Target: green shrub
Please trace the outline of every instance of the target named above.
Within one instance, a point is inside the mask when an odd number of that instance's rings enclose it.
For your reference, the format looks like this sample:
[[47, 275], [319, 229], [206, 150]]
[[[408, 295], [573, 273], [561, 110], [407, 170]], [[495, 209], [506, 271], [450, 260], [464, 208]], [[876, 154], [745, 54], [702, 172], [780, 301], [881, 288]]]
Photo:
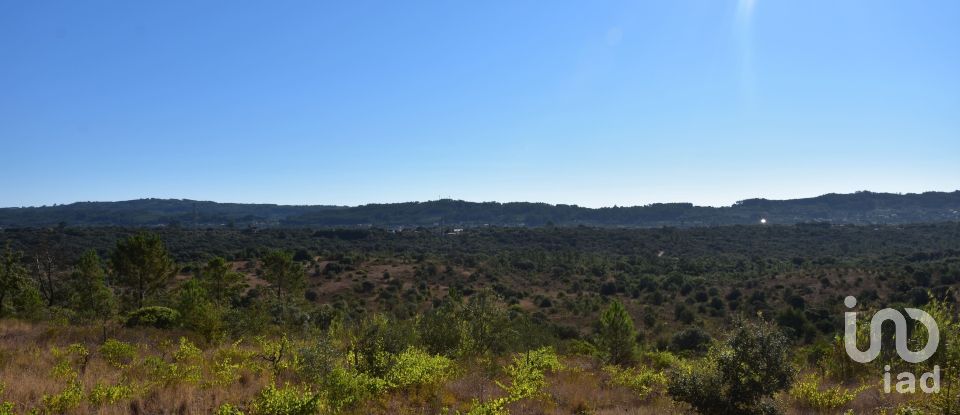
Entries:
[[[941, 371], [941, 391], [930, 396], [929, 408], [934, 412], [946, 415], [953, 415], [960, 414], [960, 396], [957, 392], [960, 380], [960, 335], [960, 322], [957, 318], [956, 309], [949, 297], [943, 300], [930, 297], [928, 304], [923, 307], [936, 323], [940, 332], [940, 345], [932, 358], [924, 362], [925, 370], [934, 370], [934, 366], [938, 366]], [[927, 341], [929, 334], [924, 326], [918, 324], [918, 329], [913, 332], [910, 341], [914, 348], [918, 348]]]
[[509, 398], [505, 397], [495, 398], [483, 403], [475, 402], [473, 407], [465, 415], [508, 415], [511, 413], [505, 407], [511, 402]]
[[545, 372], [554, 372], [564, 368], [552, 348], [545, 347], [515, 355], [513, 363], [504, 369], [511, 378], [511, 383], [507, 385], [497, 382], [498, 386], [506, 391], [507, 396], [492, 399], [483, 403], [475, 401], [467, 415], [508, 415], [507, 405], [520, 400], [541, 395], [546, 383]]
[[127, 385], [118, 385], [110, 386], [97, 383], [88, 395], [88, 401], [95, 406], [112, 405], [129, 398], [133, 397], [133, 389]]
[[185, 338], [181, 337], [178, 349], [174, 353], [174, 362], [170, 363], [157, 356], [152, 356], [145, 358], [144, 363], [150, 377], [154, 382], [164, 386], [168, 386], [182, 382], [193, 383], [199, 383], [202, 377], [202, 368], [203, 360], [202, 351]]
[[42, 402], [43, 413], [56, 414], [60, 414], [68, 412], [79, 407], [85, 398], [82, 387], [79, 381], [74, 380], [70, 382], [66, 388], [59, 393], [52, 395], [43, 395]]
[[649, 351], [641, 354], [640, 357], [640, 361], [647, 365], [659, 370], [675, 368], [681, 366], [681, 359], [669, 351]]
[[306, 347], [301, 348], [298, 353], [300, 361], [299, 370], [299, 375], [306, 380], [313, 382], [321, 382], [336, 366], [341, 357], [341, 353], [334, 347], [326, 336], [317, 338], [316, 342]]
[[352, 364], [357, 370], [379, 378], [385, 376], [393, 362], [393, 357], [404, 351], [413, 341], [416, 335], [415, 328], [411, 325], [396, 321], [392, 321], [381, 315], [375, 315], [362, 320], [355, 333], [352, 348]]
[[116, 368], [126, 368], [133, 362], [137, 354], [136, 346], [131, 344], [114, 339], [109, 339], [100, 346], [100, 354], [107, 363]]
[[618, 386], [627, 387], [637, 394], [639, 398], [643, 399], [649, 397], [654, 391], [663, 387], [666, 383], [666, 377], [663, 372], [642, 367], [630, 368], [624, 368], [614, 365], [608, 365], [603, 369], [610, 377], [609, 383]]
[[594, 344], [587, 341], [582, 340], [578, 339], [574, 339], [569, 341], [566, 345], [566, 353], [571, 354], [589, 356], [599, 356], [600, 352]]
[[209, 295], [200, 281], [194, 279], [186, 282], [180, 287], [176, 305], [182, 326], [199, 334], [208, 343], [218, 342], [226, 336], [223, 317], [224, 309], [209, 299]]
[[769, 324], [764, 323], [756, 324], [741, 322], [726, 341], [712, 349], [705, 359], [676, 371], [668, 381], [668, 391], [673, 399], [690, 405], [698, 412], [705, 415], [744, 414], [775, 414], [780, 412], [773, 403], [771, 398], [774, 393], [787, 389], [792, 384], [795, 372], [789, 360], [789, 343], [786, 337]]
[[180, 317], [177, 311], [167, 307], [156, 306], [141, 308], [130, 313], [127, 318], [125, 324], [129, 327], [151, 327], [165, 329], [174, 327], [177, 323]]
[[350, 407], [379, 393], [386, 389], [386, 381], [355, 370], [336, 367], [325, 378], [323, 384], [330, 407], [335, 411]]
[[220, 386], [225, 386], [230, 385], [240, 380], [241, 377], [240, 372], [243, 368], [243, 364], [235, 363], [228, 359], [224, 359], [214, 361], [212, 369], [213, 379], [209, 384]]
[[281, 371], [295, 367], [293, 344], [285, 334], [278, 339], [274, 339], [263, 336], [256, 337], [255, 340], [260, 347], [261, 351], [257, 356], [268, 363], [275, 380], [280, 375]]
[[563, 367], [558, 357], [552, 348], [546, 347], [518, 354], [514, 358], [513, 363], [504, 369], [511, 379], [511, 384], [506, 387], [501, 384], [499, 385], [507, 391], [512, 402], [518, 400], [539, 395], [546, 385], [545, 373], [559, 371]]
[[212, 369], [213, 379], [209, 384], [220, 386], [224, 386], [232, 384], [240, 380], [241, 375], [241, 371], [248, 367], [253, 353], [243, 350], [240, 346], [242, 340], [238, 340], [227, 347], [217, 350], [213, 357], [213, 365]]
[[53, 377], [63, 380], [77, 380], [78, 374], [88, 362], [89, 356], [89, 352], [86, 347], [78, 343], [75, 343], [68, 346], [66, 349], [52, 348], [51, 352], [54, 357], [56, 362], [52, 370]]
[[14, 408], [15, 407], [14, 403], [10, 402], [3, 401], [2, 399], [5, 389], [5, 384], [0, 380], [0, 415], [15, 415]]
[[821, 390], [820, 385], [820, 379], [812, 375], [798, 382], [790, 389], [790, 396], [796, 400], [799, 406], [819, 411], [834, 410], [840, 409], [855, 399], [857, 395], [869, 387], [865, 386], [852, 390], [838, 386]]
[[904, 404], [898, 407], [893, 415], [925, 415], [925, 412], [921, 409], [911, 404]]
[[278, 388], [272, 385], [269, 385], [260, 392], [251, 405], [251, 415], [312, 415], [317, 414], [322, 410], [320, 399], [320, 395], [312, 392], [307, 389], [286, 385], [284, 387]]
[[213, 415], [245, 415], [239, 408], [228, 403], [226, 403], [219, 406]]
[[185, 337], [181, 337], [179, 340], [179, 345], [178, 350], [174, 353], [174, 357], [177, 362], [195, 362], [198, 360], [202, 360], [202, 351]]
[[439, 355], [433, 356], [419, 349], [411, 347], [397, 356], [393, 365], [385, 377], [386, 384], [390, 388], [402, 389], [411, 387], [436, 385], [444, 381], [450, 373], [454, 363], [448, 358]]
[[711, 341], [710, 335], [700, 327], [690, 327], [682, 330], [674, 334], [671, 338], [670, 342], [672, 351], [677, 352], [685, 352], [689, 351], [696, 352], [701, 352], [706, 351]]
[[456, 354], [461, 343], [463, 334], [462, 325], [457, 315], [459, 304], [448, 299], [442, 306], [426, 313], [418, 319], [418, 330], [420, 334], [420, 342], [430, 353], [451, 356]]

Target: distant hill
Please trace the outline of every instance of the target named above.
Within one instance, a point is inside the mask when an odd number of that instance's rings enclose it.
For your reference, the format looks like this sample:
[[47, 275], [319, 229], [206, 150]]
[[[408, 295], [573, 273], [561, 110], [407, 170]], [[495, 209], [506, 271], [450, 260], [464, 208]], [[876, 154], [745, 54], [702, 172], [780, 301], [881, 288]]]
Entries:
[[105, 226], [182, 226], [186, 227], [251, 226], [329, 227], [470, 226], [573, 226], [577, 225], [639, 227], [675, 226], [680, 227], [746, 224], [757, 224], [763, 219], [772, 224], [819, 223], [842, 224], [892, 224], [952, 221], [960, 221], [960, 191], [914, 194], [898, 194], [863, 192], [848, 194], [829, 194], [812, 198], [785, 200], [747, 199], [727, 207], [704, 207], [686, 203], [653, 204], [644, 206], [598, 208], [523, 202], [506, 203], [448, 200], [386, 204], [372, 204], [353, 207], [223, 203], [169, 199], [145, 199], [115, 202], [81, 202], [65, 205], [17, 208], [0, 208], [0, 227]]

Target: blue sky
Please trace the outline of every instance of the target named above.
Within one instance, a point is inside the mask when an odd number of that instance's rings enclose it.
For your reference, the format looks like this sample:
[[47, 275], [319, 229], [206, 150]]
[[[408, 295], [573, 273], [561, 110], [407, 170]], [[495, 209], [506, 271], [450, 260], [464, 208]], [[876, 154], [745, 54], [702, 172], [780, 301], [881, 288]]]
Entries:
[[749, 197], [788, 198], [861, 190], [911, 192], [960, 189], [960, 2], [953, 0], [744, 0], [424, 2], [46, 1], [0, 0], [0, 207], [153, 197], [298, 204], [353, 204], [435, 199], [440, 196], [477, 201], [537, 201], [602, 206], [678, 201], [720, 206]]

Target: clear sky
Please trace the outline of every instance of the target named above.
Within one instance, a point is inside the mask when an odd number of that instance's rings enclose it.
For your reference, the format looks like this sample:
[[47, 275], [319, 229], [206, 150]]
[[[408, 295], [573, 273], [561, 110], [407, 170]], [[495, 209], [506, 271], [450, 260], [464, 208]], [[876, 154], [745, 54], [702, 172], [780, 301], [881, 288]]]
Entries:
[[482, 1], [90, 1], [0, 0], [0, 207], [153, 197], [296, 204], [353, 204], [435, 199], [440, 196], [477, 201], [536, 201], [601, 206], [680, 201], [719, 206], [750, 197], [789, 198], [861, 190], [912, 192], [960, 189], [960, 0], [840, 0]]

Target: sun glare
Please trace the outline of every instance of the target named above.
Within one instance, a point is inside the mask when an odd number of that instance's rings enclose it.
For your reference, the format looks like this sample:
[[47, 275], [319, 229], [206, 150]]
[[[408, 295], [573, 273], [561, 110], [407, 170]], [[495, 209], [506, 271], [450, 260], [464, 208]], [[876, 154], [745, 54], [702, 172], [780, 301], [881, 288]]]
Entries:
[[738, 7], [738, 17], [743, 21], [748, 21], [752, 15], [757, 0], [739, 0]]

